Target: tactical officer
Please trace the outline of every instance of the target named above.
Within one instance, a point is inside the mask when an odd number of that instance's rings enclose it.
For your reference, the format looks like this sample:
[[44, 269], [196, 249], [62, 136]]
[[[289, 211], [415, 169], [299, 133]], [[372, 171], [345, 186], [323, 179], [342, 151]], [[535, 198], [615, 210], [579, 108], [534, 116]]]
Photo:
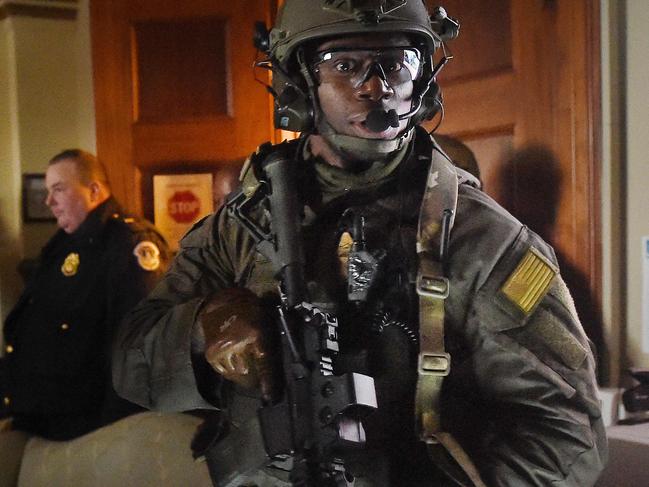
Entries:
[[46, 245], [19, 301], [7, 318], [4, 328], [5, 348], [2, 391], [4, 414], [12, 417], [13, 428], [59, 440], [76, 437], [135, 410], [135, 405], [129, 404], [115, 394], [110, 382], [110, 346], [118, 323], [127, 311], [146, 295], [166, 268], [168, 254], [165, 242], [150, 223], [126, 215], [112, 196], [104, 167], [94, 155], [81, 150], [65, 150], [52, 158], [46, 171], [47, 203], [61, 228]]
[[[477, 180], [454, 166], [419, 123], [437, 112], [440, 101], [434, 79], [441, 63], [434, 62], [433, 53], [457, 33], [458, 25], [439, 8], [431, 18], [421, 0], [368, 1], [286, 0], [269, 37], [260, 29], [257, 44], [270, 57], [260, 65], [272, 67], [276, 127], [303, 133], [299, 140], [273, 146], [266, 144], [251, 156], [242, 176], [242, 190], [230, 198], [226, 208], [200, 222], [182, 239], [181, 250], [164, 279], [124, 322], [115, 350], [114, 381], [121, 395], [144, 406], [162, 410], [219, 409], [221, 421], [215, 448], [208, 453], [218, 485], [289, 485], [426, 486], [593, 486], [607, 454], [592, 353], [550, 247], [477, 188]], [[299, 381], [320, 379], [304, 366], [311, 350], [292, 338], [313, 328], [314, 316], [328, 327], [314, 347], [334, 351], [314, 367], [332, 381], [290, 397], [288, 422], [268, 408], [285, 404], [276, 398], [277, 390], [299, 391]], [[326, 406], [305, 420], [291, 411], [338, 393], [335, 378], [350, 373], [369, 388], [346, 398], [373, 411], [359, 423]], [[307, 462], [305, 478], [295, 474], [304, 464], [299, 448], [320, 452], [330, 446], [308, 441], [337, 426], [341, 447], [329, 473], [312, 473], [323, 466], [318, 457]], [[296, 269], [303, 274], [305, 302], [292, 308], [288, 275]], [[297, 329], [278, 311], [281, 333], [268, 317], [277, 302], [283, 311], [308, 310]], [[301, 249], [284, 259], [284, 228], [294, 224]], [[287, 160], [296, 184], [287, 191], [273, 169]], [[276, 450], [287, 428], [295, 441], [289, 455], [264, 456]], [[295, 225], [282, 209], [281, 196], [298, 200]], [[272, 372], [280, 356], [284, 367], [281, 381]], [[359, 448], [344, 448], [351, 432]], [[255, 409], [265, 403], [260, 422]]]

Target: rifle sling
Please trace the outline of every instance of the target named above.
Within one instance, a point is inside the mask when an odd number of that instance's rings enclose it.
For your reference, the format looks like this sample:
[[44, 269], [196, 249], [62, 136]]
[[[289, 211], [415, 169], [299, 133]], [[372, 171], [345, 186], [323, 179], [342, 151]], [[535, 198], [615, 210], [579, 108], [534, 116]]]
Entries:
[[450, 372], [451, 358], [444, 347], [444, 327], [445, 301], [449, 293], [449, 280], [444, 276], [443, 265], [457, 205], [458, 189], [458, 176], [452, 164], [437, 150], [432, 150], [431, 163], [420, 211], [417, 238], [417, 250], [419, 258], [419, 269], [416, 286], [419, 297], [420, 345], [418, 364], [418, 376], [415, 400], [415, 421], [420, 440], [426, 443], [429, 454], [434, 463], [458, 485], [468, 487], [486, 487], [474, 464], [458, 442], [447, 432], [442, 431], [440, 411], [440, 399], [443, 380]]

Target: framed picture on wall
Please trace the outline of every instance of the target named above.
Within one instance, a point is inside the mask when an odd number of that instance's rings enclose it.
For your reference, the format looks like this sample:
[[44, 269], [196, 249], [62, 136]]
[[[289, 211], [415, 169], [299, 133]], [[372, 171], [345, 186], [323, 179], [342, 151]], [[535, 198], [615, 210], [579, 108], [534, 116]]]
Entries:
[[46, 204], [47, 191], [45, 183], [45, 174], [24, 174], [22, 178], [22, 200], [23, 220], [26, 222], [52, 222], [56, 220]]
[[179, 247], [178, 242], [197, 220], [213, 212], [214, 208], [213, 193], [213, 173], [188, 173], [186, 174], [161, 174], [153, 176], [154, 222], [156, 226], [168, 242], [170, 249], [175, 252]]

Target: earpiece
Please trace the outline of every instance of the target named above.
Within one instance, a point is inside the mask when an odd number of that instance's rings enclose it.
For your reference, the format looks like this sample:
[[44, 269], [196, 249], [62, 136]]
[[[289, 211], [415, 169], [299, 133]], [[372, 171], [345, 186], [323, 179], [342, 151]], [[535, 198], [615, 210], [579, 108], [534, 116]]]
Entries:
[[440, 88], [437, 82], [432, 81], [423, 97], [421, 107], [414, 116], [415, 123], [419, 123], [420, 121], [432, 119], [437, 113], [440, 110], [442, 101]]
[[289, 131], [300, 132], [311, 131], [314, 121], [313, 107], [308, 95], [285, 74], [281, 70], [275, 69], [273, 73], [274, 109], [274, 124], [276, 128]]
[[[308, 96], [301, 87], [297, 86], [288, 74], [281, 68], [279, 63], [271, 61], [273, 74], [272, 88], [268, 87], [274, 99], [274, 124], [277, 129], [299, 132], [311, 129], [313, 125], [313, 110]], [[270, 57], [270, 33], [264, 21], [257, 21], [254, 25], [253, 45], [261, 52]], [[256, 65], [266, 67], [270, 66], [268, 59]]]

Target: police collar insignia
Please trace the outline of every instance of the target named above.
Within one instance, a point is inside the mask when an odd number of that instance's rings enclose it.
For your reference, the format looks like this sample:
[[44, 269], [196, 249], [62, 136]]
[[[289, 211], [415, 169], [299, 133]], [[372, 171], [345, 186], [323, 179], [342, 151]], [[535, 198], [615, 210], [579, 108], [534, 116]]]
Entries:
[[148, 271], [154, 271], [158, 269], [160, 265], [160, 251], [156, 244], [150, 241], [140, 241], [134, 249], [133, 253], [137, 258], [139, 266]]
[[77, 273], [80, 261], [79, 254], [75, 253], [69, 253], [65, 259], [61, 267], [61, 271], [65, 277], [69, 277], [73, 276]]

